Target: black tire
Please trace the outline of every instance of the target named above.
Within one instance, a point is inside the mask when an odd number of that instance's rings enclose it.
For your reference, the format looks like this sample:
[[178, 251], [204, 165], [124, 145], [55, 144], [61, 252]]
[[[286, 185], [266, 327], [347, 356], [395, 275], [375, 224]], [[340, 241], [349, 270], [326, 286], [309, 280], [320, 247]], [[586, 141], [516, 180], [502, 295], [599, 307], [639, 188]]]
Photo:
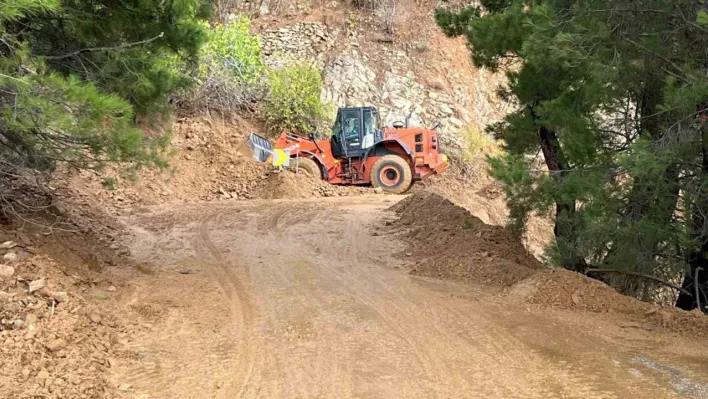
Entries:
[[382, 156], [379, 160], [375, 162], [370, 173], [370, 179], [373, 187], [380, 188], [385, 192], [395, 194], [401, 194], [407, 191], [412, 186], [412, 172], [408, 163], [400, 156], [392, 154]]
[[298, 172], [306, 172], [313, 176], [322, 179], [322, 172], [320, 167], [318, 163], [310, 158], [300, 157], [299, 160], [295, 158], [291, 159], [290, 164], [293, 171], [297, 168]]

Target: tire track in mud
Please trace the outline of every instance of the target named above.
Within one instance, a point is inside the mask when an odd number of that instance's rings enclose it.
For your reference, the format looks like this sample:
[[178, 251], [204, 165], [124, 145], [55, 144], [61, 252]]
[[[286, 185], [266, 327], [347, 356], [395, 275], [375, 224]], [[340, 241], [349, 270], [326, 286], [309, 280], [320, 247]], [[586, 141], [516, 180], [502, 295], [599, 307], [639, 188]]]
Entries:
[[221, 216], [221, 212], [214, 212], [201, 219], [198, 230], [196, 252], [206, 259], [212, 258], [213, 262], [206, 262], [210, 266], [210, 272], [230, 302], [232, 321], [236, 322], [239, 328], [239, 350], [235, 373], [229, 383], [237, 384], [237, 398], [243, 397], [246, 388], [253, 374], [256, 361], [256, 344], [253, 336], [254, 316], [254, 310], [244, 280], [248, 278], [249, 269], [247, 264], [243, 273], [244, 277], [239, 276], [235, 269], [227, 263], [219, 250], [213, 243], [210, 237], [208, 226], [212, 221], [217, 220]]
[[[577, 359], [578, 366], [572, 368], [565, 362], [558, 362], [545, 358], [543, 354], [517, 337], [508, 330], [508, 321], [503, 322], [491, 314], [480, 315], [474, 312], [464, 312], [454, 306], [431, 306], [435, 319], [444, 318], [450, 322], [420, 324], [421, 315], [415, 312], [420, 308], [422, 298], [414, 301], [401, 288], [405, 285], [397, 284], [377, 273], [367, 273], [361, 276], [348, 269], [336, 269], [323, 262], [324, 267], [328, 267], [347, 280], [365, 277], [368, 283], [362, 286], [370, 289], [380, 298], [388, 297], [386, 308], [391, 314], [403, 319], [402, 323], [414, 330], [425, 331], [429, 329], [435, 332], [434, 336], [430, 334], [423, 335], [418, 341], [421, 347], [432, 348], [440, 341], [445, 342], [463, 341], [474, 345], [460, 345], [458, 350], [486, 365], [498, 365], [498, 367], [513, 370], [515, 374], [522, 376], [525, 382], [538, 398], [557, 397], [608, 398], [629, 397], [631, 391], [612, 379], [612, 375], [604, 370], [595, 370], [590, 366], [582, 365], [582, 358]], [[473, 387], [464, 376], [453, 372], [446, 376], [454, 383], [444, 386], [466, 387], [453, 392], [443, 392], [447, 394], [453, 394], [457, 397], [468, 388]], [[436, 368], [447, 373], [449, 368], [445, 360], [433, 354]], [[346, 253], [342, 258], [352, 258], [360, 261], [361, 252], [350, 249], [354, 247], [348, 244]], [[540, 364], [551, 373], [538, 373], [521, 366], [525, 364]], [[359, 223], [351, 222], [346, 226], [349, 231], [359, 228]], [[504, 387], [507, 397], [515, 392], [514, 388]], [[608, 383], [613, 383], [613, 389], [609, 390], [602, 386]], [[549, 375], [559, 375], [563, 378], [549, 378]], [[624, 392], [617, 397], [613, 392]], [[543, 342], [543, 336], [538, 336], [539, 342]], [[363, 261], [368, 261], [365, 253]]]
[[[520, 341], [501, 335], [489, 336], [474, 324], [481, 322], [488, 328], [500, 332], [501, 330], [487, 319], [464, 317], [461, 312], [448, 308], [438, 309], [443, 315], [452, 321], [453, 330], [442, 328], [436, 323], [421, 323], [420, 303], [412, 301], [400, 290], [401, 286], [394, 284], [399, 290], [392, 289], [391, 282], [376, 273], [358, 273], [354, 270], [333, 266], [327, 256], [314, 260], [313, 268], [325, 280], [336, 280], [356, 300], [374, 311], [391, 332], [407, 344], [427, 378], [436, 397], [445, 396], [459, 397], [473, 388], [472, 383], [464, 375], [454, 371], [446, 361], [434, 352], [434, 348], [447, 346], [449, 342], [462, 341], [478, 345], [482, 352], [463, 346], [459, 349], [471, 358], [477, 358], [485, 364], [509, 365], [521, 359], [532, 360], [523, 350], [508, 350], [520, 346]], [[350, 260], [367, 263], [373, 262], [373, 258], [357, 249], [357, 237], [361, 238], [371, 226], [364, 225], [358, 220], [342, 220], [345, 248], [333, 254], [338, 261]], [[560, 390], [558, 386], [550, 387], [544, 385], [550, 381], [534, 381], [534, 391], [546, 398]], [[416, 338], [407, 331], [420, 331], [424, 333]], [[319, 214], [311, 213], [312, 222], [316, 224]], [[381, 304], [366, 298], [381, 298], [385, 303]], [[514, 389], [508, 388], [505, 395], [511, 394]], [[362, 278], [367, 281], [363, 284], [357, 281]]]
[[[439, 381], [442, 377], [439, 371], [431, 367], [432, 362], [430, 357], [426, 352], [421, 350], [420, 345], [415, 340], [407, 334], [404, 326], [400, 326], [390, 314], [372, 301], [368, 300], [353, 288], [351, 282], [336, 271], [318, 264], [308, 263], [314, 266], [321, 278], [339, 281], [344, 288], [353, 298], [373, 311], [382, 323], [389, 328], [392, 333], [403, 341], [415, 357], [417, 362], [420, 366], [429, 382]], [[434, 390], [434, 397], [439, 397], [438, 392]]]
[[[204, 213], [188, 218], [182, 214], [133, 219], [129, 221], [133, 228], [132, 245], [136, 257], [149, 266], [150, 273], [131, 275], [133, 288], [125, 298], [124, 307], [131, 320], [139, 320], [142, 327], [135, 330], [126, 345], [134, 356], [120, 360], [112, 372], [117, 381], [131, 383], [135, 397], [167, 398], [174, 399], [194, 397], [194, 392], [217, 392], [226, 380], [221, 376], [230, 375], [238, 354], [238, 337], [234, 332], [238, 323], [230, 321], [237, 316], [221, 290], [214, 286], [211, 260], [206, 248], [198, 237], [199, 224]], [[221, 313], [225, 322], [212, 329], [204, 330], [204, 325], [213, 324]], [[176, 272], [189, 267], [189, 287], [182, 287], [186, 277]], [[144, 228], [144, 223], [149, 224], [153, 229]]]
[[[322, 280], [337, 281], [342, 288], [354, 299], [373, 311], [384, 325], [396, 336], [404, 342], [414, 356], [417, 362], [423, 371], [429, 383], [434, 383], [444, 378], [444, 374], [441, 374], [439, 367], [432, 367], [435, 363], [432, 358], [413, 337], [406, 333], [406, 327], [399, 324], [391, 314], [373, 301], [367, 299], [365, 294], [358, 292], [351, 281], [353, 277], [348, 274], [342, 273], [335, 268], [329, 265], [326, 259], [322, 262], [313, 262], [309, 259], [302, 259], [302, 263], [311, 265], [314, 273], [318, 275]], [[308, 221], [310, 224], [314, 223], [326, 225], [332, 223], [332, 218], [326, 221], [322, 221], [322, 216], [333, 213], [321, 208], [313, 209], [304, 209], [284, 206], [266, 217], [266, 221], [260, 225], [266, 228], [268, 232], [278, 234], [279, 226], [283, 225], [286, 218], [290, 226]], [[354, 255], [351, 259], [359, 260], [355, 243], [347, 242], [345, 253]], [[428, 385], [435, 398], [439, 397], [438, 392], [432, 386]], [[351, 225], [347, 225], [346, 232], [351, 231]], [[337, 251], [337, 259], [344, 254]]]
[[[398, 337], [408, 348], [423, 372], [428, 382], [432, 384], [440, 379], [440, 375], [430, 368], [431, 362], [429, 356], [422, 352], [419, 345], [406, 332], [406, 328], [397, 324], [394, 318], [378, 305], [372, 301], [366, 299], [364, 295], [355, 290], [349, 276], [345, 276], [332, 268], [306, 258], [300, 258], [298, 263], [311, 266], [309, 270], [323, 281], [337, 281], [336, 285], [341, 288], [352, 298], [374, 312], [388, 331]], [[293, 239], [283, 232], [283, 226], [292, 227], [299, 224], [319, 224], [323, 226], [331, 224], [333, 220], [322, 221], [322, 216], [331, 214], [334, 207], [330, 204], [321, 207], [314, 207], [301, 204], [294, 205], [286, 204], [279, 204], [270, 208], [268, 213], [259, 215], [256, 224], [258, 230], [257, 234], [280, 238]], [[439, 397], [435, 389], [428, 385], [435, 398]], [[345, 252], [350, 252], [354, 246], [348, 244]], [[338, 261], [342, 254], [338, 252], [336, 257]], [[338, 220], [340, 215], [336, 215]], [[326, 258], [323, 263], [327, 263]]]
[[[247, 214], [250, 218], [243, 233], [244, 246], [240, 255], [253, 261], [251, 279], [259, 288], [259, 300], [265, 300], [264, 306], [268, 311], [259, 322], [258, 327], [272, 345], [271, 351], [258, 358], [257, 372], [245, 397], [255, 397], [350, 398], [355, 397], [352, 375], [356, 370], [352, 361], [354, 354], [346, 338], [326, 329], [323, 335], [333, 338], [324, 341], [316, 347], [308, 347], [307, 342], [314, 337], [292, 339], [292, 330], [283, 329], [299, 323], [303, 314], [308, 321], [319, 314], [319, 310], [326, 312], [330, 303], [326, 297], [327, 287], [333, 287], [332, 280], [322, 279], [315, 267], [309, 267], [309, 263], [303, 264], [298, 256], [292, 256], [293, 242], [299, 241], [300, 236], [287, 229], [300, 225], [309, 228], [311, 223], [330, 207], [322, 208], [321, 204], [299, 204], [280, 203], [262, 207], [257, 207]], [[285, 383], [264, 378], [263, 373], [287, 376]], [[293, 369], [293, 357], [306, 364], [309, 370], [305, 372], [300, 368]], [[284, 289], [291, 295], [285, 306], [277, 301]], [[258, 388], [255, 383], [255, 378], [267, 383]], [[268, 289], [275, 300], [266, 300]], [[259, 246], [248, 245], [254, 242], [262, 242]], [[324, 330], [314, 330], [316, 335]]]
[[[526, 398], [532, 399], [569, 398], [678, 397], [665, 390], [652, 396], [662, 386], [644, 387], [645, 381], [631, 381], [605, 352], [612, 349], [612, 342], [589, 332], [594, 341], [586, 342], [577, 326], [551, 315], [546, 318], [512, 304], [495, 301], [487, 291], [469, 296], [466, 288], [451, 283], [413, 277], [391, 269], [400, 264], [391, 254], [405, 248], [396, 238], [372, 235], [371, 228], [387, 215], [381, 202], [336, 201], [315, 203], [297, 201], [231, 204], [180, 212], [151, 234], [164, 234], [183, 243], [181, 247], [168, 240], [148, 240], [140, 245], [145, 256], [162, 251], [161, 261], [170, 267], [173, 260], [189, 262], [200, 272], [191, 277], [203, 285], [185, 288], [182, 276], [166, 282], [175, 300], [192, 288], [190, 303], [198, 303], [191, 312], [170, 314], [156, 337], [180, 336], [162, 348], [151, 331], [145, 338], [154, 342], [145, 365], [139, 366], [152, 397], [185, 398], [189, 397], [234, 398]], [[206, 313], [202, 293], [206, 293], [219, 313]], [[181, 348], [190, 333], [198, 347]], [[209, 337], [204, 337], [204, 325], [219, 325]], [[595, 354], [597, 346], [606, 350]]]

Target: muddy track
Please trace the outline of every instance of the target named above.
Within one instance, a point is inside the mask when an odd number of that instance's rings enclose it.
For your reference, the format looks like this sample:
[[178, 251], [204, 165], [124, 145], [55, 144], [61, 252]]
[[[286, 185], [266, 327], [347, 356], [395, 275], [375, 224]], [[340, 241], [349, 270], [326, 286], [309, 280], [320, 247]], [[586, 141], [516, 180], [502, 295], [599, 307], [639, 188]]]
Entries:
[[220, 214], [219, 212], [204, 216], [199, 225], [197, 245], [197, 255], [211, 265], [208, 269], [214, 279], [219, 285], [228, 299], [232, 310], [231, 315], [240, 333], [239, 345], [237, 349], [238, 355], [233, 377], [229, 382], [235, 385], [238, 398], [242, 396], [243, 392], [249, 381], [252, 374], [258, 348], [252, 337], [253, 332], [254, 312], [249, 296], [248, 281], [248, 265], [239, 268], [227, 263], [220, 251], [212, 242], [210, 238], [210, 225], [218, 223]]
[[[552, 311], [515, 303], [484, 287], [409, 276], [406, 264], [392, 255], [406, 250], [394, 232], [373, 229], [395, 216], [386, 209], [399, 198], [385, 195], [316, 200], [237, 202], [154, 209], [125, 222], [134, 227], [133, 252], [137, 259], [155, 265], [155, 275], [136, 282], [133, 305], [159, 307], [177, 300], [184, 306], [165, 308], [165, 315], [150, 321], [150, 331], [132, 338], [132, 345], [147, 354], [143, 359], [125, 361], [116, 371], [115, 380], [132, 384], [131, 397], [168, 398], [617, 398], [649, 397], [658, 398], [707, 397], [698, 372], [681, 362], [695, 351], [695, 344], [674, 337], [624, 329], [600, 315]], [[692, 389], [683, 389], [674, 381], [690, 381]]]

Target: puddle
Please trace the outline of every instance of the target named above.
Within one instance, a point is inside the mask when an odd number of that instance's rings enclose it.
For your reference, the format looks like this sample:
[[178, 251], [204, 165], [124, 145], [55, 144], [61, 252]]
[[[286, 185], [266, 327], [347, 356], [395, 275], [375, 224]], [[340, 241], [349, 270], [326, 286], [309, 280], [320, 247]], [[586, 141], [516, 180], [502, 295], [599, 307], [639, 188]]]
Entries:
[[[704, 398], [708, 399], [708, 384], [698, 382], [685, 376], [679, 371], [673, 368], [643, 357], [636, 357], [632, 359], [632, 363], [636, 364], [640, 364], [652, 370], [660, 372], [667, 375], [669, 378], [671, 386], [678, 392], [682, 394], [689, 395], [696, 398]], [[641, 372], [636, 370], [639, 374], [641, 377]], [[631, 372], [636, 369], [630, 369]]]

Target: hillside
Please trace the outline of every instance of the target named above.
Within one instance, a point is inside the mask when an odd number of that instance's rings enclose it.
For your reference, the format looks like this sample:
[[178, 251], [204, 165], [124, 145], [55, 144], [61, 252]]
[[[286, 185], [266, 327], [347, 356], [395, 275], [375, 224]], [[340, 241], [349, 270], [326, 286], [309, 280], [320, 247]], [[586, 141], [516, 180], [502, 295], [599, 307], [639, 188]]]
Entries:
[[411, 114], [410, 124], [432, 126], [438, 119], [443, 122], [442, 136], [450, 151], [461, 151], [465, 149], [465, 136], [469, 131], [481, 132], [486, 125], [498, 121], [511, 107], [496, 96], [496, 89], [504, 81], [502, 76], [473, 67], [468, 50], [462, 40], [446, 38], [435, 24], [432, 12], [437, 3], [421, 1], [387, 0], [380, 2], [350, 4], [338, 2], [310, 4], [299, 2], [290, 6], [279, 4], [275, 11], [266, 6], [267, 14], [256, 13], [253, 20], [254, 31], [260, 34], [267, 65], [305, 59], [314, 62], [323, 72], [325, 87], [322, 97], [338, 106], [374, 105], [378, 107], [385, 122], [403, 121], [406, 115]]
[[170, 133], [170, 168], [140, 170], [135, 181], [121, 179], [113, 187], [91, 170], [76, 171], [60, 166], [43, 190], [32, 185], [36, 175], [13, 177], [0, 185], [8, 215], [0, 241], [0, 397], [35, 398], [377, 398], [634, 398], [708, 398], [708, 381], [701, 371], [706, 362], [708, 320], [703, 314], [638, 301], [582, 274], [549, 268], [542, 261], [543, 249], [553, 239], [552, 215], [533, 215], [521, 240], [506, 230], [507, 204], [501, 183], [490, 178], [483, 155], [500, 151], [483, 130], [514, 108], [495, 94], [504, 77], [473, 67], [465, 40], [446, 38], [433, 22], [432, 9], [450, 2], [391, 0], [346, 2], [252, 0], [215, 3], [223, 21], [239, 14], [248, 15], [261, 41], [266, 66], [309, 59], [318, 67], [324, 79], [322, 98], [338, 106], [376, 105], [388, 124], [411, 115], [410, 123], [428, 126], [441, 119], [444, 150], [455, 158], [452, 170], [416, 184], [406, 196], [383, 195], [368, 187], [334, 187], [310, 175], [254, 163], [240, 151], [247, 133], [267, 130], [258, 114], [244, 111], [230, 115], [177, 113], [161, 133]]
[[[265, 64], [271, 66], [306, 60], [316, 64], [324, 78], [323, 99], [337, 106], [376, 105], [387, 125], [411, 115], [410, 124], [431, 126], [438, 120], [442, 121], [443, 150], [454, 158], [454, 168], [444, 176], [437, 176], [415, 187], [438, 193], [462, 206], [486, 223], [504, 225], [507, 220], [507, 210], [501, 186], [490, 178], [483, 157], [487, 146], [495, 146], [483, 132], [486, 126], [497, 121], [514, 107], [498, 98], [496, 91], [504, 81], [504, 76], [473, 67], [465, 40], [447, 38], [434, 23], [433, 10], [438, 4], [433, 2], [390, 0], [372, 3], [320, 2], [279, 2], [271, 4], [266, 0], [260, 3], [233, 4], [231, 13], [221, 13], [226, 20], [240, 13], [252, 18], [251, 29], [260, 37]], [[350, 195], [367, 191], [363, 189], [335, 187], [309, 180], [304, 176], [275, 175], [266, 167], [245, 162], [237, 148], [249, 132], [265, 132], [265, 127], [256, 114], [245, 113], [226, 117], [216, 114], [179, 117], [171, 127], [172, 134], [170, 171], [143, 171], [136, 183], [123, 180], [116, 190], [104, 190], [100, 178], [89, 173], [61, 177], [61, 181], [74, 197], [82, 197], [106, 206], [108, 210], [125, 209], [135, 204], [155, 204], [177, 201], [223, 199], [280, 198], [314, 196]], [[546, 219], [533, 216], [523, 244], [539, 258], [552, 236], [552, 228]], [[73, 190], [84, 186], [89, 189]]]

